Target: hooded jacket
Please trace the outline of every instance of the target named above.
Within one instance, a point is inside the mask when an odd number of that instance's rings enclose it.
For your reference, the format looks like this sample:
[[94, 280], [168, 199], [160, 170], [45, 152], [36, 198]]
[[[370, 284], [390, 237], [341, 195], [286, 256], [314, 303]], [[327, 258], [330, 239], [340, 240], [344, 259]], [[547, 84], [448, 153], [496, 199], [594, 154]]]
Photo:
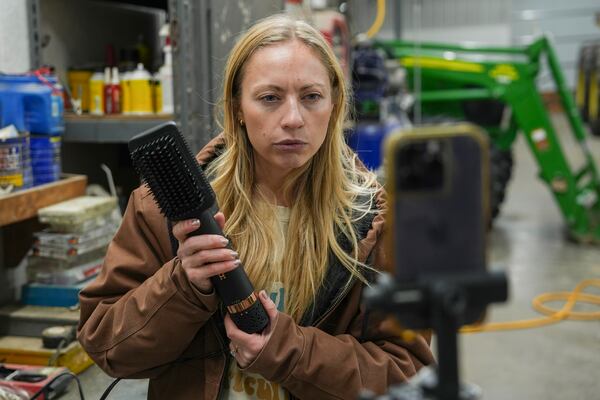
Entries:
[[[215, 293], [203, 294], [190, 282], [174, 251], [167, 221], [159, 211], [148, 188], [143, 185], [132, 192], [121, 226], [109, 246], [101, 273], [80, 294], [81, 314], [77, 338], [93, 360], [110, 376], [126, 378], [149, 378], [148, 399], [217, 399], [223, 384], [231, 358], [222, 320], [222, 309]], [[394, 332], [393, 324], [382, 317], [368, 317], [361, 302], [363, 283], [355, 278], [336, 260], [332, 259], [324, 282], [317, 294], [315, 301], [298, 324], [286, 313], [280, 313], [270, 339], [257, 357], [244, 371], [258, 373], [271, 382], [279, 383], [294, 397], [302, 399], [356, 399], [361, 389], [366, 388], [378, 393], [384, 393], [389, 385], [405, 381], [422, 367], [434, 361], [429, 346], [429, 339], [419, 335], [411, 343], [402, 341]], [[385, 206], [382, 194], [376, 201], [377, 212], [357, 222], [356, 230], [359, 237], [359, 259], [377, 268], [385, 265], [382, 236]], [[200, 164], [207, 164], [223, 144], [222, 137], [216, 137], [196, 156]]]

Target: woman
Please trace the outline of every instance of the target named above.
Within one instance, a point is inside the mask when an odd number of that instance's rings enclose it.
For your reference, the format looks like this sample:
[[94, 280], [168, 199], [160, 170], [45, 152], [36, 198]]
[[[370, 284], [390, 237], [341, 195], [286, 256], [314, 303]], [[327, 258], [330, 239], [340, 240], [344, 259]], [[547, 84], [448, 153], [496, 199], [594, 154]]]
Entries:
[[[121, 227], [109, 248], [101, 275], [81, 293], [81, 320], [78, 339], [99, 366], [112, 376], [150, 378], [149, 399], [281, 399], [285, 398], [354, 399], [363, 387], [381, 393], [391, 384], [403, 381], [434, 359], [423, 336], [408, 344], [393, 335], [383, 319], [367, 318], [360, 301], [363, 288], [385, 261], [381, 240], [384, 202], [372, 174], [361, 167], [342, 139], [348, 98], [342, 70], [324, 39], [310, 25], [281, 15], [264, 19], [244, 34], [232, 51], [225, 68], [223, 102], [223, 132], [196, 155], [211, 179], [222, 212], [215, 216], [227, 236], [205, 235], [186, 237], [199, 226], [197, 221], [183, 221], [173, 225], [170, 239], [169, 225], [158, 211], [147, 188], [142, 186], [133, 192]], [[271, 319], [263, 333], [249, 335], [239, 330], [224, 312], [208, 278], [237, 268], [240, 259]], [[229, 238], [237, 253], [224, 248]]]

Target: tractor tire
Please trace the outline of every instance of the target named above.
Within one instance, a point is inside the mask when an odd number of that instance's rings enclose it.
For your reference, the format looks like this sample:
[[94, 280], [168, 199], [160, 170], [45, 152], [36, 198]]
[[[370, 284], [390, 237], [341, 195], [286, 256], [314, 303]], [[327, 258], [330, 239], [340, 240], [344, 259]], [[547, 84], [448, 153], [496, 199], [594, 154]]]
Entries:
[[512, 175], [513, 163], [512, 150], [503, 150], [498, 148], [491, 142], [490, 147], [490, 195], [489, 197], [491, 224], [495, 218], [499, 215], [501, 206], [506, 195], [507, 187]]
[[600, 115], [598, 118], [594, 120], [590, 120], [589, 125], [590, 131], [592, 134], [593, 135], [597, 137], [600, 137]]

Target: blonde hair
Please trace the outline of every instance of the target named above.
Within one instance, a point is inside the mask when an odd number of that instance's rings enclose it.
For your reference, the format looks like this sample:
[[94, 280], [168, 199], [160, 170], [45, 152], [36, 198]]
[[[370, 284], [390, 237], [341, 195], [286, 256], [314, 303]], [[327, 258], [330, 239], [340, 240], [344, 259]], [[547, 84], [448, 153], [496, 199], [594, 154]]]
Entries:
[[[305, 22], [281, 15], [275, 15], [258, 22], [242, 36], [231, 51], [225, 68], [222, 103], [222, 125], [225, 143], [225, 152], [211, 163], [208, 170], [221, 209], [227, 217], [225, 232], [231, 239], [256, 290], [267, 289], [274, 282], [280, 279], [286, 290], [285, 311], [298, 320], [314, 300], [317, 292], [324, 280], [328, 265], [330, 252], [356, 277], [365, 281], [360, 269], [366, 266], [358, 260], [357, 238], [353, 223], [374, 209], [375, 179], [372, 173], [357, 167], [354, 153], [346, 145], [343, 135], [343, 127], [347, 117], [349, 96], [343, 72], [333, 52], [319, 32]], [[333, 108], [324, 142], [310, 161], [291, 173], [283, 190], [286, 197], [295, 199], [291, 207], [285, 250], [281, 258], [275, 253], [278, 231], [275, 221], [275, 209], [257, 189], [255, 184], [253, 151], [245, 130], [238, 122], [241, 84], [246, 63], [257, 50], [263, 47], [296, 39], [310, 48], [327, 69], [332, 89]], [[341, 235], [345, 236], [353, 249], [348, 253], [337, 243]], [[280, 258], [282, 265], [276, 265]]]

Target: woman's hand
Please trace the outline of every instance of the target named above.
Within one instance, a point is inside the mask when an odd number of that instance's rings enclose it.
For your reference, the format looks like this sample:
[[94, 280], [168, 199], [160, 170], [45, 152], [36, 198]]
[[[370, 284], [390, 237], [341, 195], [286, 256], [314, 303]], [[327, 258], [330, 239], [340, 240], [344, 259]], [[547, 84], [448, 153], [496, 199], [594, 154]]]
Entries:
[[270, 321], [266, 328], [261, 333], [248, 334], [238, 328], [229, 315], [225, 316], [224, 322], [228, 337], [230, 340], [230, 351], [236, 360], [240, 367], [244, 368], [251, 364], [255, 359], [269, 340], [278, 317], [278, 311], [273, 301], [269, 298], [263, 289], [259, 294], [259, 298], [263, 306], [266, 311]]
[[[174, 226], [172, 230], [174, 237], [178, 240], [179, 244], [177, 256], [180, 260], [189, 280], [202, 292], [209, 293], [212, 289], [212, 284], [209, 279], [210, 277], [228, 272], [236, 268], [240, 263], [237, 252], [227, 248], [228, 241], [224, 236], [208, 234], [187, 237], [189, 234], [199, 228], [200, 224], [199, 220], [191, 219], [177, 222]], [[214, 217], [219, 226], [223, 229], [225, 222], [225, 218], [222, 212], [218, 212]]]

